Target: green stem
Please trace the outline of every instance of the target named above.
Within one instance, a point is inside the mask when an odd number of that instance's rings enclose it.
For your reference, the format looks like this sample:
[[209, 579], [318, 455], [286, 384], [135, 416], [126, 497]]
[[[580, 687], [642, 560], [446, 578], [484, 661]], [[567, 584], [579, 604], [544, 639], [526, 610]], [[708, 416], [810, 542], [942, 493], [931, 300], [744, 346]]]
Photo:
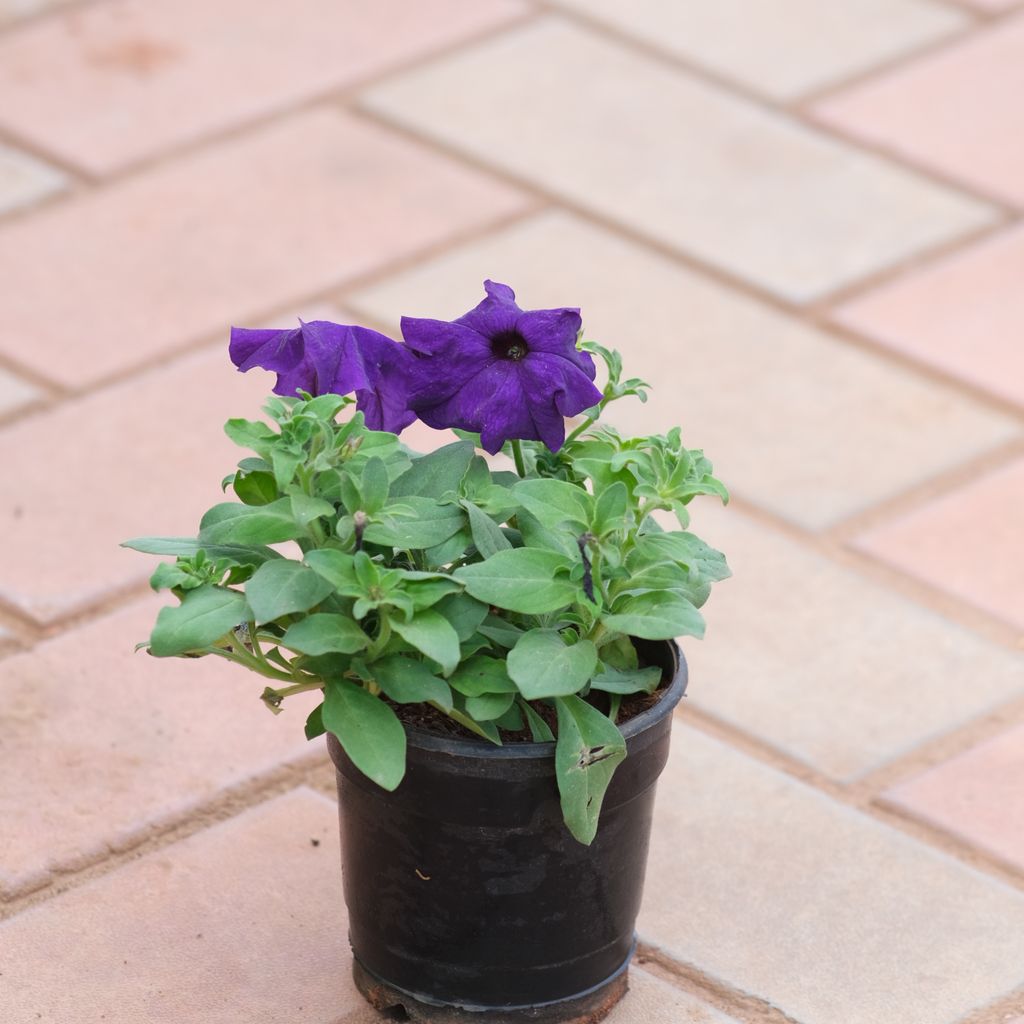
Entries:
[[266, 663], [266, 669], [254, 658], [246, 652], [244, 656], [236, 647], [231, 651], [218, 647], [209, 647], [207, 652], [234, 662], [268, 678], [288, 682], [294, 681], [295, 676], [274, 669]]
[[594, 423], [595, 423], [598, 417], [588, 417], [585, 421], [573, 430], [566, 438], [564, 444], [568, 444], [574, 440], [579, 436]]
[[386, 614], [382, 610], [380, 614], [378, 635], [367, 652], [367, 660], [371, 662], [377, 659], [387, 645], [391, 637], [391, 630], [390, 623]]
[[276, 694], [282, 699], [295, 694], [308, 691], [315, 689], [322, 689], [324, 685], [323, 680], [317, 679], [309, 682], [296, 684], [280, 689], [276, 689]]
[[525, 466], [520, 439], [512, 439], [511, 443], [516, 470], [520, 478], [526, 478], [526, 473]]

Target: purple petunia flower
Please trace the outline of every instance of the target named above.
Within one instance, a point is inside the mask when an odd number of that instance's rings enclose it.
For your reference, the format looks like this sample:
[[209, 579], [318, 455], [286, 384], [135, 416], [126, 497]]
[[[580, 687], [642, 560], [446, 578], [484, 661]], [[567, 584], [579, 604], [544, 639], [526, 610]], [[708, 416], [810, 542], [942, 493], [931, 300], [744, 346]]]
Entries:
[[516, 304], [513, 290], [505, 285], [486, 280], [484, 284], [487, 296], [477, 307], [452, 322], [403, 317], [400, 325], [407, 346], [417, 354], [411, 377], [410, 405], [424, 422], [438, 430], [453, 427], [480, 433], [483, 448], [494, 455], [510, 439], [541, 440], [554, 452], [565, 442], [564, 419], [597, 404], [603, 396], [593, 383], [596, 373], [591, 356], [575, 348], [581, 321], [578, 308], [524, 311]]
[[300, 320], [300, 327], [285, 330], [232, 328], [229, 352], [231, 360], [242, 373], [256, 366], [278, 374], [273, 391], [278, 395], [294, 397], [299, 388], [315, 396], [327, 393], [345, 395], [354, 392], [369, 429], [399, 432], [416, 418], [408, 404], [408, 376], [413, 358], [404, 346], [379, 333], [364, 327], [343, 325], [322, 321], [304, 323]]

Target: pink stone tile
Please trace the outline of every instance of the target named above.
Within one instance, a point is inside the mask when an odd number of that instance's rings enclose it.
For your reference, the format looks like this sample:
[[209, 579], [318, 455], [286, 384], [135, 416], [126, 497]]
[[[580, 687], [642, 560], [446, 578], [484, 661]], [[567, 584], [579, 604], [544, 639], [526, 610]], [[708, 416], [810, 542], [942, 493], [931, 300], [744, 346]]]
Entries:
[[206, 508], [223, 499], [218, 483], [244, 453], [223, 435], [223, 422], [231, 416], [255, 417], [273, 382], [265, 375], [237, 373], [227, 360], [226, 345], [218, 345], [166, 367], [65, 404], [50, 412], [22, 419], [0, 433], [7, 486], [0, 490], [0, 525], [4, 539], [4, 556], [0, 571], [0, 596], [43, 624], [53, 621], [125, 588], [145, 581], [155, 564], [153, 558], [117, 547], [122, 540], [143, 534], [193, 535]]
[[300, 788], [29, 910], [0, 925], [3, 1018], [10, 1024], [183, 1024], [190, 1021], [205, 1024], [376, 1024], [381, 1019], [362, 1001], [350, 979], [346, 937], [347, 919], [341, 890], [336, 811], [329, 799]]
[[184, 818], [196, 806], [256, 778], [282, 764], [324, 756], [322, 741], [307, 743], [301, 726], [317, 699], [307, 694], [275, 717], [258, 701], [265, 679], [217, 659], [158, 659], [133, 652], [134, 644], [147, 637], [162, 601], [154, 596], [4, 661], [0, 681], [0, 775], [20, 782], [0, 789], [0, 894], [36, 887], [62, 868], [78, 866], [145, 837], [152, 829]]
[[95, 174], [104, 174], [172, 147], [231, 128], [349, 84], [513, 18], [524, 10], [517, 0], [422, 0], [411, 4], [396, 0], [262, 0], [257, 5], [241, 0], [178, 0], [164, 5], [137, 0], [114, 0], [39, 22], [0, 41], [0, 123]]
[[958, 835], [971, 844], [987, 850], [1024, 870], [1024, 725], [1019, 725], [888, 791], [886, 799]]
[[[959, 0], [966, 6], [980, 10], [994, 13], [1008, 10], [1021, 5], [1021, 0]], [[1024, 1017], [1014, 1021], [1008, 1023], [1010, 1024], [1024, 1024]]]
[[1012, 17], [942, 50], [827, 99], [816, 107], [817, 115], [831, 125], [933, 167], [1006, 202], [1024, 206], [1024, 134], [1020, 129], [1020, 98], [1024, 93], [1024, 15]]
[[524, 208], [522, 197], [438, 156], [337, 111], [324, 109], [308, 112], [94, 194], [10, 225], [0, 232], [0, 264], [4, 269], [4, 300], [0, 307], [0, 349], [66, 387], [78, 388], [151, 360], [179, 345], [225, 329], [229, 322], [252, 321], [266, 310], [321, 291], [467, 229]]
[[1024, 290], [1024, 228], [1018, 227], [873, 291], [837, 310], [837, 321], [869, 336], [887, 346], [987, 390], [1000, 397], [1024, 405]]
[[1019, 459], [1008, 466], [862, 536], [856, 541], [856, 547], [972, 604], [1009, 623], [1024, 629], [1024, 461]]

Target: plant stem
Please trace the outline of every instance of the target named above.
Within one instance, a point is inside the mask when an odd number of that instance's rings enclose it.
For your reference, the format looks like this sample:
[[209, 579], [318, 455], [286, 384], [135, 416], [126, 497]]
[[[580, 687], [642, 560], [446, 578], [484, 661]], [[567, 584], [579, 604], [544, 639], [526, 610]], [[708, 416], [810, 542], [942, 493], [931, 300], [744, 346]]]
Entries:
[[324, 680], [317, 679], [310, 682], [294, 684], [294, 685], [280, 689], [276, 689], [276, 694], [282, 699], [295, 694], [315, 689], [322, 689], [324, 685]]
[[511, 443], [516, 470], [520, 478], [526, 478], [526, 473], [525, 466], [520, 439], [512, 439]]
[[585, 421], [573, 430], [566, 438], [564, 444], [568, 444], [574, 440], [594, 423], [595, 423], [598, 417], [588, 417]]

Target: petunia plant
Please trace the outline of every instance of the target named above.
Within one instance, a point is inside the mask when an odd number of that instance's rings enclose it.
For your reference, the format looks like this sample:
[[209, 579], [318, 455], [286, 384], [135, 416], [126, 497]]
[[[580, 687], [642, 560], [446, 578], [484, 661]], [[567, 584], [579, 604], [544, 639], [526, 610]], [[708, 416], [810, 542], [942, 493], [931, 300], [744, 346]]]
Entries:
[[[317, 321], [284, 331], [233, 329], [229, 354], [241, 371], [260, 366], [278, 374], [265, 421], [229, 420], [226, 434], [249, 453], [222, 482], [234, 497], [207, 510], [195, 538], [140, 538], [125, 543], [129, 548], [175, 558], [152, 573], [153, 588], [170, 590], [179, 603], [161, 609], [146, 648], [157, 657], [223, 657], [266, 678], [262, 700], [279, 713], [293, 694], [320, 690], [324, 698], [305, 723], [306, 737], [332, 732], [357, 768], [386, 790], [399, 786], [405, 771], [406, 739], [402, 705], [428, 705], [437, 720], [486, 742], [552, 742], [565, 825], [581, 843], [592, 842], [606, 787], [627, 749], [617, 723], [627, 701], [657, 692], [662, 670], [642, 663], [632, 639], [655, 641], [704, 633], [700, 611], [713, 583], [729, 575], [724, 557], [687, 531], [689, 502], [699, 494], [728, 497], [702, 452], [683, 447], [678, 427], [662, 435], [626, 437], [599, 420], [608, 405], [629, 395], [644, 400], [647, 384], [623, 377], [619, 354], [582, 339], [578, 309], [522, 311], [509, 287], [486, 281], [486, 297], [476, 308], [451, 322], [403, 317], [403, 344], [365, 328]], [[437, 429], [454, 429], [462, 439], [421, 456], [404, 447], [398, 434], [417, 418]], [[479, 450], [508, 455], [515, 470], [496, 468]], [[665, 530], [652, 515], [660, 510], [674, 515], [680, 529]], [[596, 387], [595, 355], [605, 366], [603, 388]], [[566, 417], [579, 417], [566, 437]]]

